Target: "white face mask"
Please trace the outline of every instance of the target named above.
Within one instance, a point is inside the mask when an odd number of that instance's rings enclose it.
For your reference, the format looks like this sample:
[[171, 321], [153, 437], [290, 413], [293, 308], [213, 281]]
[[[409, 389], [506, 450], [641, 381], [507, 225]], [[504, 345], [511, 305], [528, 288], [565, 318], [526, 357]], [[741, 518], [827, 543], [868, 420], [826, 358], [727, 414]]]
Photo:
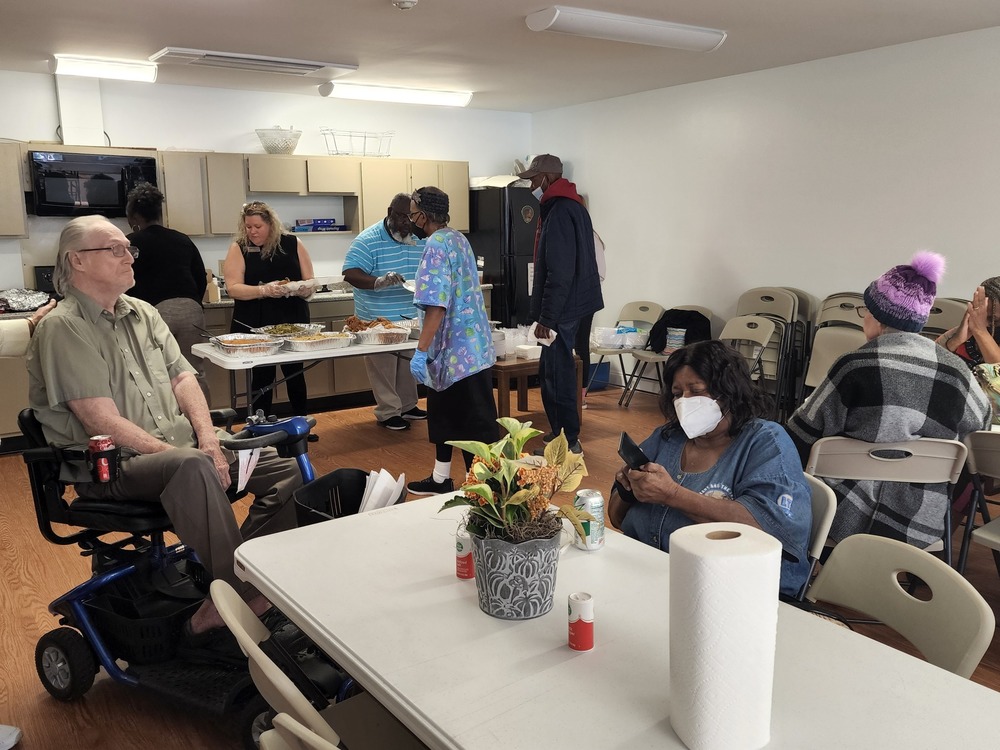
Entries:
[[715, 400], [705, 396], [675, 398], [674, 407], [679, 423], [689, 439], [693, 439], [712, 432], [719, 424], [723, 417], [721, 409]]
[[536, 199], [536, 200], [540, 201], [544, 193], [543, 188], [539, 187], [532, 190], [532, 194]]

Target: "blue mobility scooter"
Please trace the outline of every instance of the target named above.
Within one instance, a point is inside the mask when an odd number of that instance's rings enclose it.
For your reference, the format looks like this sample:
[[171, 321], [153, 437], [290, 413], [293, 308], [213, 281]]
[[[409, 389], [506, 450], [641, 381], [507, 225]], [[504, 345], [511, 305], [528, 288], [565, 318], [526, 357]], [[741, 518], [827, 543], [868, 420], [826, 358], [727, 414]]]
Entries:
[[[254, 748], [270, 717], [269, 708], [255, 689], [241, 653], [178, 653], [182, 625], [200, 605], [207, 593], [207, 577], [192, 551], [181, 544], [166, 545], [164, 535], [172, 527], [161, 505], [142, 501], [105, 501], [79, 498], [70, 503], [64, 498], [66, 486], [59, 478], [61, 461], [82, 459], [82, 454], [47, 447], [42, 429], [29, 408], [19, 414], [19, 425], [30, 447], [24, 452], [40, 532], [54, 544], [79, 546], [82, 555], [91, 559], [92, 578], [51, 602], [48, 610], [58, 617], [61, 626], [41, 636], [35, 651], [36, 671], [46, 690], [59, 701], [73, 701], [88, 692], [100, 667], [115, 681], [149, 690], [220, 716], [238, 714], [237, 722], [246, 748]], [[270, 625], [290, 663], [282, 666], [331, 700], [347, 698], [353, 682], [281, 616], [274, 616]], [[307, 453], [307, 439], [314, 420], [297, 416], [280, 420], [257, 413], [242, 431], [221, 442], [232, 451], [274, 445], [282, 457], [295, 457], [306, 484], [316, 478]], [[232, 410], [213, 411], [213, 419], [231, 424], [237, 414]], [[52, 524], [69, 526], [80, 530], [63, 535]]]

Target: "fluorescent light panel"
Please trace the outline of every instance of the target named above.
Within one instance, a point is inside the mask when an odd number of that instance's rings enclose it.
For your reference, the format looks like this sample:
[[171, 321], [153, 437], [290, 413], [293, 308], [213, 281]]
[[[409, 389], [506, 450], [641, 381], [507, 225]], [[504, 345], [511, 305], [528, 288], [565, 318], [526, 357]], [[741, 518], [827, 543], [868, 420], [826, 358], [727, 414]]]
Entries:
[[357, 70], [357, 65], [342, 63], [332, 63], [246, 54], [231, 53], [188, 48], [166, 47], [148, 58], [154, 62], [179, 64], [301, 76], [306, 76], [330, 79]]
[[330, 82], [319, 86], [319, 93], [324, 96], [369, 101], [460, 107], [468, 106], [473, 96], [472, 92], [462, 92], [404, 88]]
[[566, 7], [557, 5], [528, 15], [525, 20], [528, 28], [534, 31], [550, 31], [573, 35], [630, 43], [644, 44], [698, 52], [712, 52], [720, 46], [728, 36], [725, 31], [604, 12]]
[[150, 62], [97, 57], [55, 54], [54, 58], [53, 71], [56, 75], [63, 75], [148, 82], [154, 82], [157, 74], [157, 66]]

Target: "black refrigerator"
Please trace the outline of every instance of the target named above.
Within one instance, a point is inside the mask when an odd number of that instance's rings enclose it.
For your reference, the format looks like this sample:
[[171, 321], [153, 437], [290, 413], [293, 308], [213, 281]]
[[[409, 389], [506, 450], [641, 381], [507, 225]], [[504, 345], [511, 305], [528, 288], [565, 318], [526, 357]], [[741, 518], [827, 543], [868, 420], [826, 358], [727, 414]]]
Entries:
[[500, 321], [506, 327], [530, 324], [530, 271], [533, 260], [535, 235], [538, 222], [539, 204], [528, 187], [504, 187], [475, 189], [470, 191], [470, 231], [467, 235], [475, 255], [484, 259], [484, 283], [493, 284], [491, 319]]

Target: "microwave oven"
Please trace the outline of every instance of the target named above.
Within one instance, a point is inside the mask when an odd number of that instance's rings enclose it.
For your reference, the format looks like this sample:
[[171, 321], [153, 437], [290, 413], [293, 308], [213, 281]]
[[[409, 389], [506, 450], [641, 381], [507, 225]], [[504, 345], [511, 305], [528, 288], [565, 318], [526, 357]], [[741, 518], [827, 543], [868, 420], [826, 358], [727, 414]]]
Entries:
[[28, 151], [28, 162], [32, 191], [29, 212], [39, 216], [74, 216], [98, 214], [108, 217], [124, 217], [127, 195], [137, 185], [147, 182], [155, 186], [157, 182], [155, 157], [74, 153], [54, 151]]

